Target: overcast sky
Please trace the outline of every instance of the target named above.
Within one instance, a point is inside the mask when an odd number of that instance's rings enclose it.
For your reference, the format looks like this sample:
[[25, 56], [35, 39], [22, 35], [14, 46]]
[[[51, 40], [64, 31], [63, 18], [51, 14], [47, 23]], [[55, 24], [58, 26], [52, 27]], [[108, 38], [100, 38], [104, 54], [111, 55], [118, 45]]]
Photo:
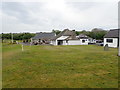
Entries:
[[0, 9], [0, 15], [3, 15], [0, 18], [2, 25], [2, 30], [0, 33], [2, 32], [6, 33], [13, 32], [37, 32], [51, 32], [52, 30], [53, 29], [58, 30], [62, 30], [67, 28], [71, 30], [73, 30], [73, 29], [81, 31], [82, 30], [90, 30], [94, 28], [101, 28], [106, 30], [113, 29], [118, 27], [118, 0], [110, 0], [106, 2], [105, 0], [101, 2], [100, 2], [97, 0], [83, 0], [79, 0], [79, 3], [78, 1], [70, 0], [69, 2], [66, 0], [48, 0], [50, 1], [34, 2], [36, 1], [32, 2], [2, 2], [2, 6]]

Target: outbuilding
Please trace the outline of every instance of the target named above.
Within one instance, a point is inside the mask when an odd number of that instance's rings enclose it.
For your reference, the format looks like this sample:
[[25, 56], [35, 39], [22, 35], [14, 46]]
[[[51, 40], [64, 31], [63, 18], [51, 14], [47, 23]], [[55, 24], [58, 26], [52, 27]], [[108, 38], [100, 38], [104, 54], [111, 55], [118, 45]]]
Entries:
[[117, 48], [119, 45], [119, 31], [120, 29], [113, 29], [109, 31], [104, 37], [104, 47], [107, 43], [108, 45], [108, 47], [112, 47]]

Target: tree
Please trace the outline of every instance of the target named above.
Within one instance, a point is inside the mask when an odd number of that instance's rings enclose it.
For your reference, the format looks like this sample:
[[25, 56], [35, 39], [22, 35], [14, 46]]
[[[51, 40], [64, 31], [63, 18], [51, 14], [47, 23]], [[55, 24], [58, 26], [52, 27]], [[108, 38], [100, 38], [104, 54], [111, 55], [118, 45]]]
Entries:
[[95, 39], [97, 39], [100, 40], [98, 39], [103, 40], [104, 35], [108, 32], [107, 31], [100, 28], [96, 28], [92, 29], [92, 30], [89, 34], [89, 36]]
[[54, 30], [51, 31], [57, 35], [62, 31], [56, 30], [52, 29]]
[[90, 31], [83, 30], [81, 31], [76, 31], [76, 33], [77, 35], [82, 34], [84, 34], [94, 39], [101, 40], [103, 40], [104, 35], [108, 32], [107, 31], [100, 28], [95, 28]]
[[[13, 39], [16, 40], [25, 40], [29, 39], [35, 35], [36, 34], [30, 33], [13, 33]], [[1, 35], [2, 40], [7, 39], [11, 39], [11, 33], [2, 33], [2, 37]]]

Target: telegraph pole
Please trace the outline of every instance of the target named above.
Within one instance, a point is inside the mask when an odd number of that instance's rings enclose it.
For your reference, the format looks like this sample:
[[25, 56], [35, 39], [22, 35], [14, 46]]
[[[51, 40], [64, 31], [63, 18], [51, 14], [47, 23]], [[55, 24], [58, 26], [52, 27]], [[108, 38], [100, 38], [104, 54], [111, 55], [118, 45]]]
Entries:
[[118, 51], [118, 56], [120, 56], [120, 0], [118, 3], [118, 44], [119, 42]]
[[118, 44], [119, 42], [118, 46], [119, 44], [118, 49], [118, 56], [120, 56], [120, 29], [118, 27], [118, 35], [119, 33], [118, 38]]
[[13, 33], [11, 33], [12, 45], [13, 43]]

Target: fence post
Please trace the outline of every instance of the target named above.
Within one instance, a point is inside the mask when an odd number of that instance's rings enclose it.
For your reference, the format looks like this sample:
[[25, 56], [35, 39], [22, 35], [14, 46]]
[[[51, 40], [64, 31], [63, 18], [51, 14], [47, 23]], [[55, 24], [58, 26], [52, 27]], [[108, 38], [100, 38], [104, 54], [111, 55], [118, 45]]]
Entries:
[[24, 51], [24, 48], [22, 44], [22, 51]]

